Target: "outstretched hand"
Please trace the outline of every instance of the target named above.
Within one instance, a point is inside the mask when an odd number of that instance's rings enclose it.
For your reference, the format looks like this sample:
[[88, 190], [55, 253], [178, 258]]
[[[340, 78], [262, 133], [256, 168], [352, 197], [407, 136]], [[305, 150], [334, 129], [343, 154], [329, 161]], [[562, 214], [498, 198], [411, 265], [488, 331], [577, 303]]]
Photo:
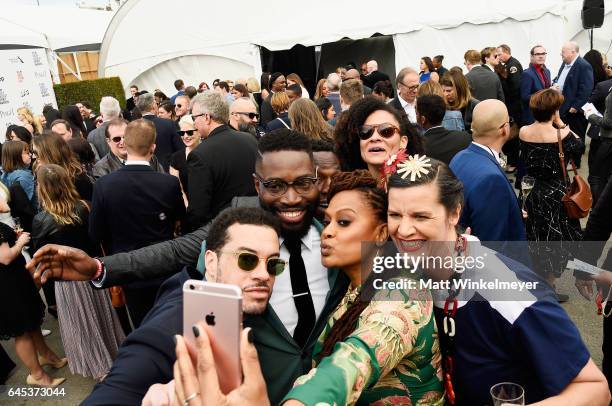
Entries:
[[72, 247], [52, 244], [49, 244], [44, 246], [35, 253], [32, 259], [26, 266], [37, 284], [44, 284], [48, 279], [53, 278], [58, 280], [73, 281], [88, 281], [94, 278], [97, 271], [97, 265], [96, 261], [83, 251]]

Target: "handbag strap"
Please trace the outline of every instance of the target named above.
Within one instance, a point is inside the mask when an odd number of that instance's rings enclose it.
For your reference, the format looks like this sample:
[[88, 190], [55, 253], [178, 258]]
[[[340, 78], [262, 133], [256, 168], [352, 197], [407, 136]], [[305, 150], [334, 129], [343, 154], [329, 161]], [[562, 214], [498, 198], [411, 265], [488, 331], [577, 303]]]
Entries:
[[563, 149], [561, 137], [560, 133], [560, 129], [557, 129], [558, 146], [559, 150], [559, 157], [563, 173], [563, 177], [566, 184], [567, 185], [569, 184], [567, 176], [566, 164], [565, 162]]

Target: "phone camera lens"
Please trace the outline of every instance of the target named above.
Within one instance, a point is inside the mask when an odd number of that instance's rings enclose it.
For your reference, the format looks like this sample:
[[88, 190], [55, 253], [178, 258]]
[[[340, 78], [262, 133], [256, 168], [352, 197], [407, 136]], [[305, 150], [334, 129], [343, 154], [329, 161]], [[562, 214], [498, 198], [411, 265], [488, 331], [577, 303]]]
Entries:
[[191, 290], [195, 290], [195, 286], [193, 285], [189, 285], [189, 289]]

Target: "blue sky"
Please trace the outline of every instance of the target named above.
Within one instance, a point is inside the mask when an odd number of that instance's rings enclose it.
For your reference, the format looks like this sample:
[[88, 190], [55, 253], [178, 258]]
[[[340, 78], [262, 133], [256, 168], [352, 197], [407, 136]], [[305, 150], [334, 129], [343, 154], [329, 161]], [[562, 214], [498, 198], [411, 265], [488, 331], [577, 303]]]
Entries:
[[[41, 6], [76, 6], [77, 0], [38, 0]], [[37, 5], [37, 0], [3, 0], [2, 2], [5, 4], [16, 4]], [[87, 4], [98, 5], [105, 5], [109, 2], [106, 0], [85, 0]]]

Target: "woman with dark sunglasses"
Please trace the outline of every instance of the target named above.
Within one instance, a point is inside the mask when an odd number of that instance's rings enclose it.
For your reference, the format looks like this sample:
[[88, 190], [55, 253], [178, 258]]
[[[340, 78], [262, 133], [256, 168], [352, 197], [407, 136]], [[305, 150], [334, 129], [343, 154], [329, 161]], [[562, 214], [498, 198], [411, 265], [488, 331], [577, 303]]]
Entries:
[[391, 106], [374, 97], [369, 96], [353, 104], [347, 113], [341, 115], [335, 129], [335, 137], [339, 157], [343, 170], [350, 171], [357, 169], [367, 169], [377, 179], [381, 179], [381, 170], [383, 163], [393, 156], [404, 150], [409, 154], [422, 154], [424, 150], [422, 140], [414, 127], [408, 120], [406, 116], [401, 114]]
[[188, 180], [188, 175], [187, 158], [190, 152], [194, 150], [199, 145], [201, 141], [200, 135], [196, 129], [191, 115], [188, 114], [182, 117], [179, 122], [179, 126], [180, 130], [178, 132], [185, 146], [184, 150], [176, 151], [171, 157], [169, 173], [179, 178], [183, 195], [186, 208], [188, 204], [187, 194]]

